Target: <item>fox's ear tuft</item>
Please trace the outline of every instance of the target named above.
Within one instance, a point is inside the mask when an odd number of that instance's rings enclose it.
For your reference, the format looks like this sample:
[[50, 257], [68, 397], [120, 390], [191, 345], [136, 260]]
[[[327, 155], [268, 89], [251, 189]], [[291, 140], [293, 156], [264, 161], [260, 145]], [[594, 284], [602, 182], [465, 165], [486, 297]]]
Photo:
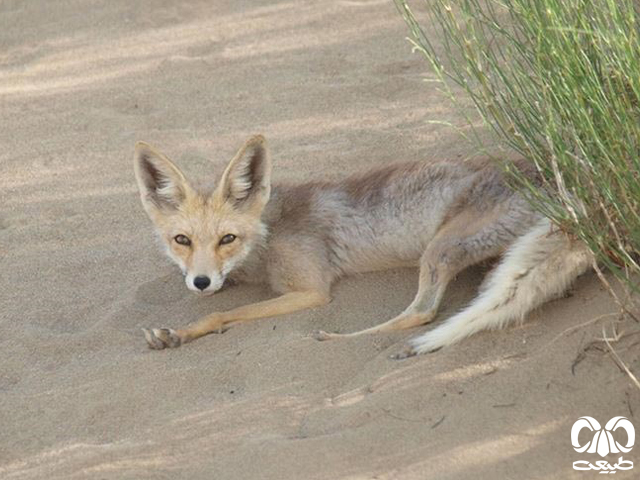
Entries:
[[160, 153], [144, 142], [139, 142], [135, 144], [134, 168], [144, 208], [169, 209], [176, 209], [185, 199], [188, 188], [187, 181], [182, 173], [167, 157]]
[[269, 201], [270, 191], [271, 164], [265, 138], [261, 135], [257, 135], [250, 138], [230, 162], [223, 175], [216, 193], [222, 196], [223, 200], [232, 202], [236, 205], [250, 208], [257, 207], [261, 208]]

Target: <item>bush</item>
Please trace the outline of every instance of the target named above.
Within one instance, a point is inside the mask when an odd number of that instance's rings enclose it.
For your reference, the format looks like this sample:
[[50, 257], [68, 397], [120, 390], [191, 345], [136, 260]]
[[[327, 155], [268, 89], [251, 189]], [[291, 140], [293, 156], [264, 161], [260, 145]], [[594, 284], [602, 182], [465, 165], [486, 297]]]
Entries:
[[600, 261], [637, 290], [637, 285], [628, 279], [640, 270], [637, 254], [640, 250], [640, 125], [639, 121], [640, 75], [640, 43], [636, 1], [630, 0], [428, 0], [429, 10], [440, 30], [443, 47], [439, 52], [425, 34], [405, 0], [394, 0], [410, 29], [415, 47], [427, 57], [438, 77], [452, 95], [451, 82], [462, 87], [484, 119], [493, 127], [503, 142], [536, 165], [543, 179], [543, 188], [535, 187], [516, 171], [508, 170], [514, 186], [526, 194], [534, 206], [568, 233], [586, 242]]

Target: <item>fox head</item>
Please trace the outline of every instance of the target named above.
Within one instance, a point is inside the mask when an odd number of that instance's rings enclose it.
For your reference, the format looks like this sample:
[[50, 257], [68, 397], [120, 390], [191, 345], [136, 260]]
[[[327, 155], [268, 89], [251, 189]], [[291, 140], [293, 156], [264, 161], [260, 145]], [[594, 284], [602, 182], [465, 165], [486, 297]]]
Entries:
[[229, 163], [215, 189], [211, 192], [202, 191], [192, 186], [174, 163], [147, 144], [140, 142], [135, 145], [134, 168], [143, 206], [154, 224], [170, 258], [177, 263], [184, 273], [187, 287], [191, 290], [200, 293], [211, 294], [220, 289], [229, 273], [241, 265], [258, 242], [266, 233], [266, 228], [261, 219], [262, 212], [270, 197], [270, 183], [271, 165], [265, 139], [259, 135], [250, 138]]

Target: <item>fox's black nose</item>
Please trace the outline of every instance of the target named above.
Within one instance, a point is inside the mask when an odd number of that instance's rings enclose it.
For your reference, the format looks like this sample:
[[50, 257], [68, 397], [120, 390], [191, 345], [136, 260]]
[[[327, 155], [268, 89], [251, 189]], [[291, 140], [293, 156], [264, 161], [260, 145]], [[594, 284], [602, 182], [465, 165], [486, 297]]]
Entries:
[[206, 276], [198, 276], [193, 279], [194, 286], [200, 290], [205, 290], [210, 284], [210, 278]]

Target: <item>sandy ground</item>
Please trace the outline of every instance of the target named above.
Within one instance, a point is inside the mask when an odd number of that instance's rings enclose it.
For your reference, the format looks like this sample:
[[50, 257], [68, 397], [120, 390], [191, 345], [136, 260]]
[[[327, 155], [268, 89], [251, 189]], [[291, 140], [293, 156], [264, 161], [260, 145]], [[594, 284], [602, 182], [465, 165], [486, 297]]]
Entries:
[[[444, 119], [461, 125], [460, 117], [430, 83], [423, 82], [427, 64], [410, 51], [403, 22], [389, 1], [279, 1], [145, 2], [64, 0], [0, 2], [0, 316], [0, 479], [496, 479], [591, 479], [596, 473], [574, 472], [571, 462], [583, 458], [570, 447], [570, 427], [580, 415], [590, 415], [604, 423], [615, 414], [630, 417], [640, 431], [638, 392], [598, 342], [585, 350], [601, 333], [601, 322], [571, 329], [616, 309], [593, 274], [580, 278], [571, 297], [553, 302], [531, 315], [522, 327], [480, 334], [454, 348], [400, 362], [388, 359], [416, 332], [322, 343], [307, 338], [314, 329], [351, 331], [384, 321], [403, 309], [416, 291], [416, 271], [399, 270], [347, 279], [337, 285], [331, 306], [237, 327], [173, 351], [148, 351], [140, 327], [179, 326], [206, 313], [269, 297], [266, 288], [239, 286], [204, 300], [187, 291], [180, 274], [161, 254], [138, 199], [131, 162], [134, 141], [143, 139], [163, 149], [192, 176], [205, 176], [222, 167], [249, 134], [263, 132], [270, 140], [277, 179], [330, 178], [394, 161], [446, 157], [456, 162], [474, 152], [452, 129], [427, 122]], [[461, 275], [447, 294], [441, 320], [469, 301], [482, 276], [480, 268]], [[626, 337], [616, 346], [633, 371], [640, 371], [636, 336]], [[640, 461], [639, 448], [624, 457]], [[619, 472], [615, 478], [632, 478], [634, 472]]]

